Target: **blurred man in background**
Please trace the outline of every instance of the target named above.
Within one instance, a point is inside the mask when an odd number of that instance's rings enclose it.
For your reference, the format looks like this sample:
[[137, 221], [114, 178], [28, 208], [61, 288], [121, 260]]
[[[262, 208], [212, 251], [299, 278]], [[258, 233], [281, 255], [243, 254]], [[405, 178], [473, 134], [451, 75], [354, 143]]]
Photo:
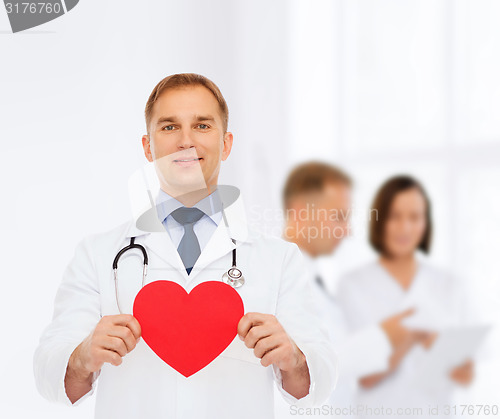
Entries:
[[[351, 194], [352, 182], [349, 176], [337, 167], [321, 162], [309, 162], [296, 167], [290, 174], [285, 184], [283, 192], [283, 203], [285, 214], [285, 228], [283, 234], [285, 239], [298, 245], [306, 259], [320, 315], [335, 345], [339, 361], [339, 380], [335, 391], [321, 416], [325, 416], [325, 412], [329, 412], [338, 417], [352, 417], [351, 404], [358, 381], [362, 377], [384, 371], [389, 367], [390, 358], [397, 354], [404, 354], [411, 334], [401, 323], [402, 319], [411, 314], [411, 310], [399, 313], [377, 324], [351, 334], [347, 334], [343, 316], [336, 295], [329, 290], [320, 274], [316, 261], [318, 257], [333, 254], [343, 239], [348, 236], [350, 231], [349, 218], [351, 210]], [[278, 418], [296, 415], [293, 409], [283, 403], [276, 396], [276, 413]]]

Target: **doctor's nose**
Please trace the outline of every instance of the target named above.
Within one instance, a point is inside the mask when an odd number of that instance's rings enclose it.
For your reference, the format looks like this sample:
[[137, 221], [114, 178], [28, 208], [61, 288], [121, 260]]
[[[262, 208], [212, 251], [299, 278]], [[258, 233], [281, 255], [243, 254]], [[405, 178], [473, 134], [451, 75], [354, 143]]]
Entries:
[[190, 133], [185, 132], [180, 134], [177, 144], [177, 146], [179, 150], [186, 149], [190, 149], [188, 148], [194, 147], [194, 141], [190, 134]]

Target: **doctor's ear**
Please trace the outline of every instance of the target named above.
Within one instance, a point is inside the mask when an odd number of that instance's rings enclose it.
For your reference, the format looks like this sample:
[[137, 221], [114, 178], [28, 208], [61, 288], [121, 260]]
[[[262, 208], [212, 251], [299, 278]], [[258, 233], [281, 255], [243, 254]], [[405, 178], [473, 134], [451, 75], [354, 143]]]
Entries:
[[142, 143], [144, 151], [146, 157], [149, 162], [152, 162], [153, 160], [151, 149], [151, 146], [149, 134], [147, 135], [143, 135], [142, 139]]
[[229, 155], [231, 151], [233, 142], [233, 134], [230, 132], [226, 132], [224, 135], [223, 144], [222, 157], [222, 161], [225, 161]]

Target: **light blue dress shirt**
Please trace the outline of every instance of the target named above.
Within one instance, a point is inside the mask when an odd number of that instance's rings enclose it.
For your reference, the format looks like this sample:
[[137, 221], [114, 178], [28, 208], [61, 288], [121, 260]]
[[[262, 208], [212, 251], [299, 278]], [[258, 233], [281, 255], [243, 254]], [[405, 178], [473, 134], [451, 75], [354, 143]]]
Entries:
[[[217, 189], [213, 192], [192, 206], [199, 209], [205, 213], [198, 221], [194, 223], [193, 230], [197, 237], [201, 252], [206, 245], [222, 219], [222, 203]], [[177, 248], [184, 234], [184, 227], [174, 219], [171, 213], [178, 208], [184, 206], [182, 203], [161, 189], [160, 189], [156, 199], [157, 210], [159, 219], [169, 234], [174, 246]]]

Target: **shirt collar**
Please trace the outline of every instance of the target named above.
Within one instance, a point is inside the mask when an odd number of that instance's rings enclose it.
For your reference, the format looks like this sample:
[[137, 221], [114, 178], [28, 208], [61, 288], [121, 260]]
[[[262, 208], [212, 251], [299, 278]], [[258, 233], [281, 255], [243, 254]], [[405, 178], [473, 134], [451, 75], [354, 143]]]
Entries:
[[[221, 201], [218, 189], [217, 188], [214, 192], [202, 199], [192, 206], [201, 210], [214, 221], [217, 226], [221, 218], [218, 216], [222, 209], [222, 201]], [[156, 200], [156, 205], [159, 219], [162, 223], [173, 211], [180, 207], [185, 206], [182, 203], [161, 189], [160, 188]]]
[[[246, 213], [241, 194], [236, 187], [228, 185], [217, 185], [217, 195], [220, 199], [221, 207], [221, 211], [214, 214], [218, 219], [218, 227], [224, 218], [227, 223], [228, 234], [237, 241], [242, 242], [253, 242], [259, 235], [258, 231], [249, 228]], [[135, 237], [151, 233], [165, 233], [165, 228], [164, 223], [160, 222], [158, 213], [161, 205], [154, 205], [138, 215], [130, 224], [127, 229], [125, 237], [128, 238]]]

